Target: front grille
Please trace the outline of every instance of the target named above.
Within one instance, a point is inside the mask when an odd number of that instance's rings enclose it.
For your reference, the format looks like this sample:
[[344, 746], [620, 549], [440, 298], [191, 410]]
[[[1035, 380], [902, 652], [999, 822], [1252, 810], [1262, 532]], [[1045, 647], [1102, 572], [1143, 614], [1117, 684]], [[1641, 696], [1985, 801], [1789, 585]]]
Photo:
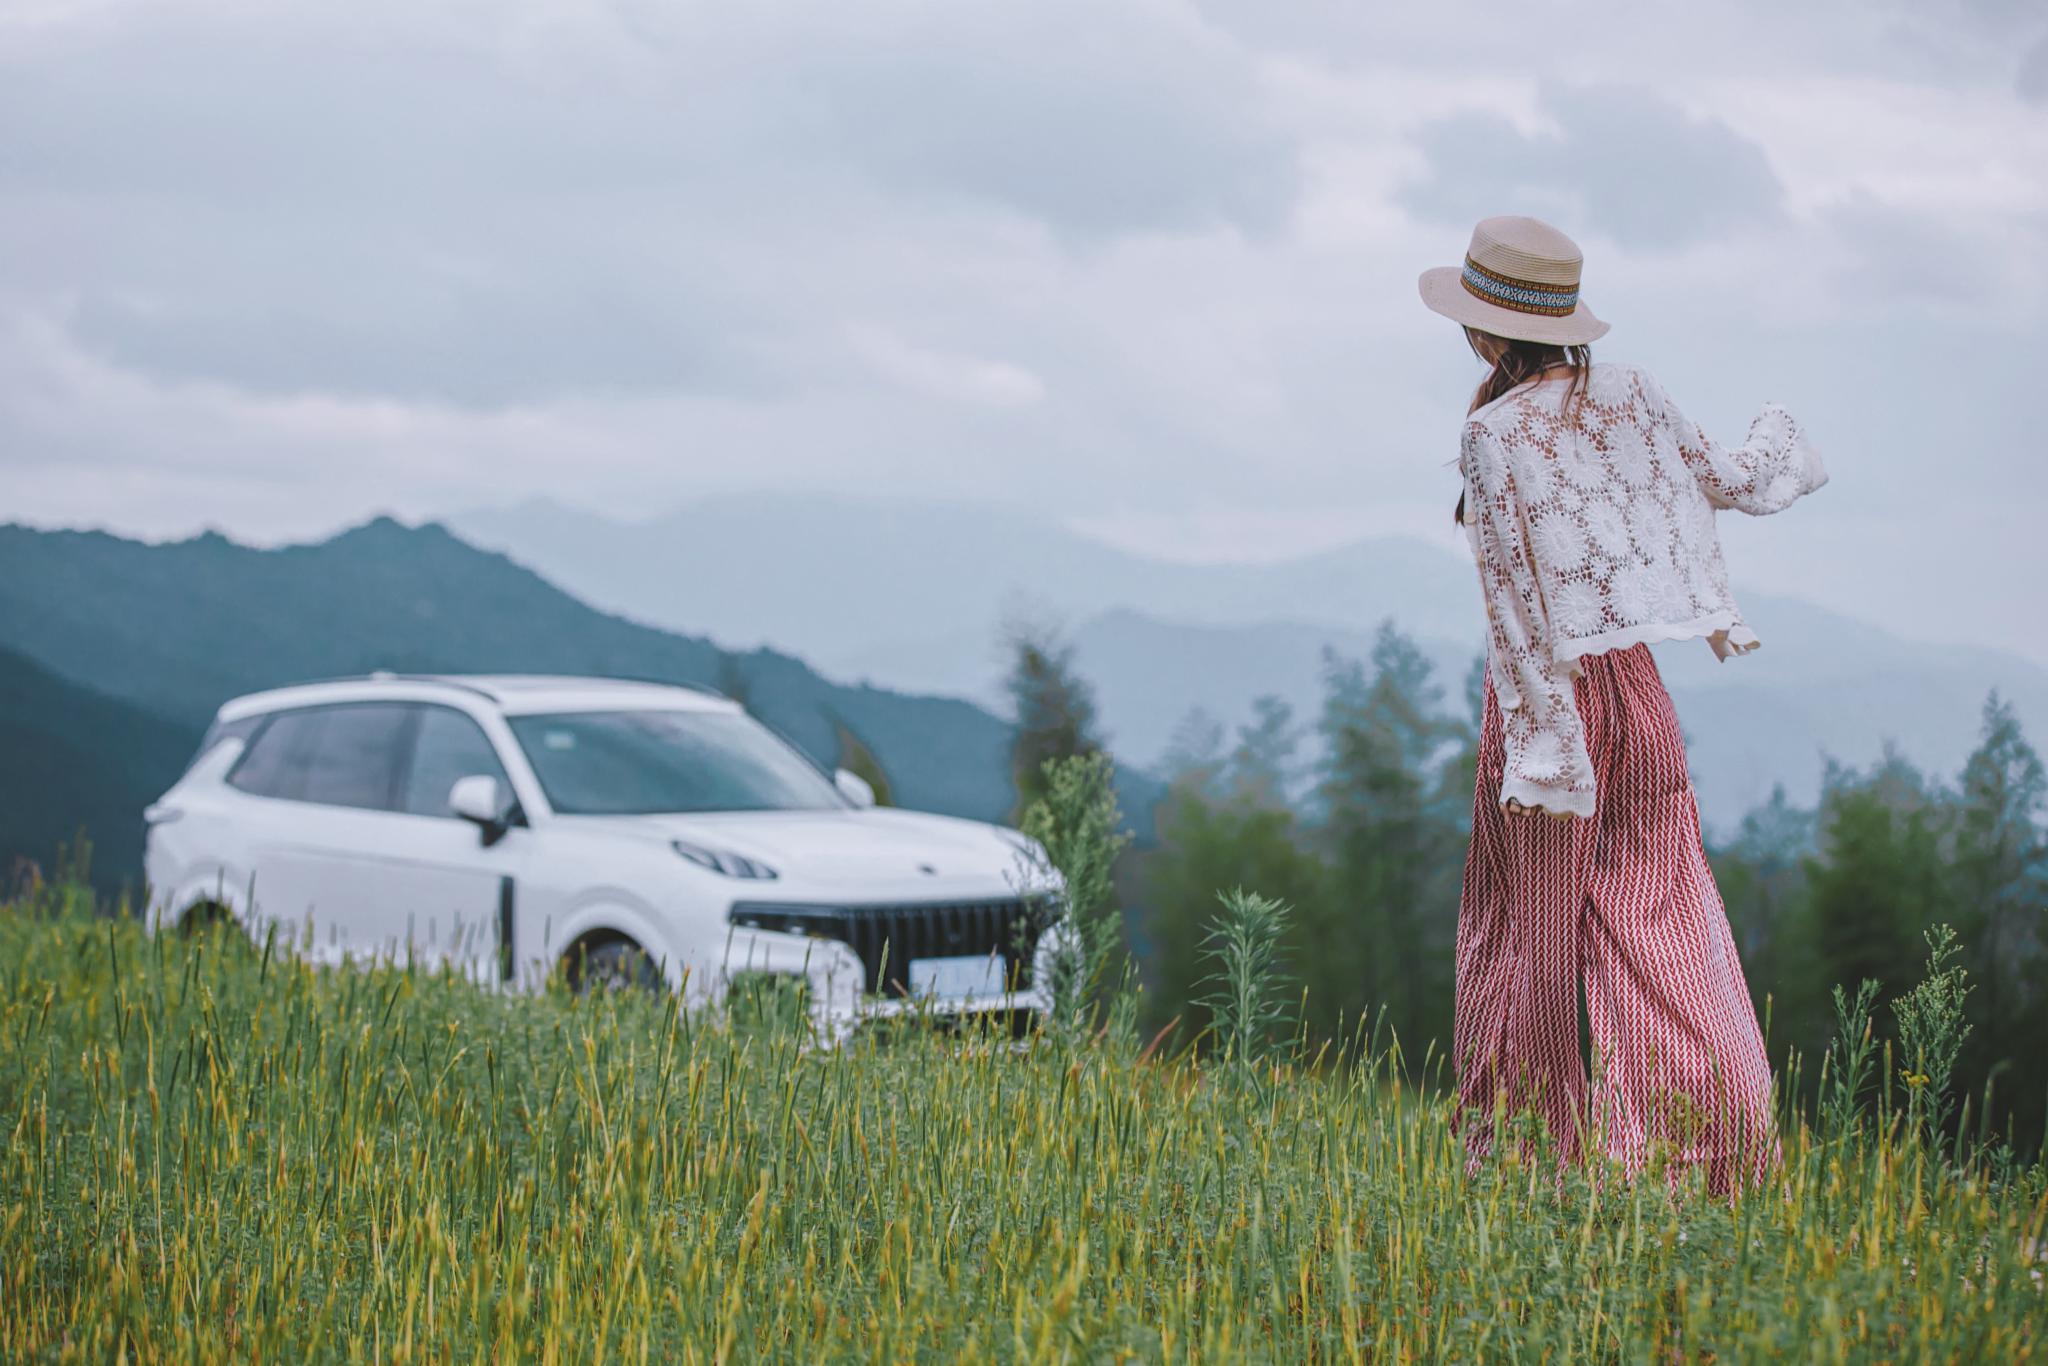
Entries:
[[733, 923], [768, 930], [799, 933], [838, 940], [850, 946], [864, 966], [864, 990], [873, 995], [908, 996], [909, 963], [914, 959], [1002, 953], [1005, 982], [1019, 988], [1030, 986], [1032, 960], [1040, 935], [1056, 915], [1050, 901], [1019, 899], [876, 905], [817, 905], [774, 903], [737, 903], [728, 916]]

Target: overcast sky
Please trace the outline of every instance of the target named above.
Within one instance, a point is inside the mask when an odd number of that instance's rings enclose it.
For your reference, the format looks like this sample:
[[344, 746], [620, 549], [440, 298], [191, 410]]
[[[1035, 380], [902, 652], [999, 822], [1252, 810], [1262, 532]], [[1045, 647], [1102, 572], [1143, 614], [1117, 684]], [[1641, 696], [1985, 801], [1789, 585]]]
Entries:
[[170, 536], [213, 526], [258, 542], [317, 535], [385, 509], [409, 518], [539, 495], [639, 516], [712, 492], [769, 489], [1014, 500], [1134, 548], [1193, 558], [1271, 557], [1392, 531], [1448, 540], [1457, 428], [1477, 370], [1454, 325], [1420, 308], [1415, 274], [1459, 259], [1475, 217], [1505, 211], [1546, 216], [1583, 245], [1586, 300], [1614, 326], [1595, 353], [1647, 365], [1711, 432], [1736, 440], [1763, 399], [1787, 403], [1826, 454], [1834, 482], [1788, 514], [1726, 531], [1737, 581], [1798, 593], [1925, 637], [1997, 643], [2047, 662], [2048, 448], [2039, 425], [2048, 338], [2048, 7], [2034, 0], [1550, 4], [1187, 3], [1182, 0], [622, 0], [0, 0], [0, 518]]

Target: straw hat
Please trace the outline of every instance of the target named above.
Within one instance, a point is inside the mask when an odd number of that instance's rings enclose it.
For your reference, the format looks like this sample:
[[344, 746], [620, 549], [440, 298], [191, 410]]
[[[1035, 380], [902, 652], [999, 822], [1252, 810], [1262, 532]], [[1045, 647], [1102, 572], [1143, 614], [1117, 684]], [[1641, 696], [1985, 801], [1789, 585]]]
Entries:
[[1519, 216], [1484, 218], [1474, 229], [1463, 267], [1437, 267], [1422, 272], [1418, 287], [1425, 306], [1456, 321], [1499, 336], [1560, 345], [1587, 344], [1608, 332], [1609, 325], [1595, 317], [1579, 300], [1582, 253], [1568, 236], [1540, 220]]

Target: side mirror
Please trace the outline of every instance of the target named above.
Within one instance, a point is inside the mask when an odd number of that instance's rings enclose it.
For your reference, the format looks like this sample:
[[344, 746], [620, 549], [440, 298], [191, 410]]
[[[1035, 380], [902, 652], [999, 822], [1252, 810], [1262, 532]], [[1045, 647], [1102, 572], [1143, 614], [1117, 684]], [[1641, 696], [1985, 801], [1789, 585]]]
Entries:
[[875, 794], [871, 785], [859, 776], [844, 768], [838, 768], [834, 775], [834, 782], [839, 791], [857, 808], [872, 808], [875, 804]]
[[496, 844], [511, 826], [508, 795], [501, 793], [499, 781], [492, 775], [470, 775], [457, 780], [449, 791], [449, 807], [455, 815], [479, 826], [484, 845]]

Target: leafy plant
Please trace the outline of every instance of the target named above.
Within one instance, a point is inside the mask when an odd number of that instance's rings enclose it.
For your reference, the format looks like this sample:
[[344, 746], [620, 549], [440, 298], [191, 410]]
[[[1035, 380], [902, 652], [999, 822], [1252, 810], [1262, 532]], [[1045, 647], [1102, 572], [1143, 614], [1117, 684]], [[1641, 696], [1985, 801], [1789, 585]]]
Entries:
[[1943, 923], [1924, 932], [1928, 951], [1925, 980], [1893, 1004], [1904, 1068], [1901, 1078], [1908, 1091], [1908, 1124], [1921, 1130], [1931, 1144], [1938, 1144], [1952, 1114], [1954, 1067], [1971, 1028], [1964, 1018], [1964, 1002], [1970, 990], [1966, 971], [1956, 960], [1962, 952], [1952, 927]]
[[1852, 999], [1839, 983], [1833, 988], [1832, 999], [1837, 1026], [1825, 1060], [1821, 1116], [1823, 1131], [1831, 1138], [1842, 1139], [1859, 1130], [1863, 1095], [1875, 1079], [1876, 1045], [1873, 1036], [1872, 1015], [1880, 988], [1878, 981], [1865, 978]]
[[1135, 1007], [1128, 990], [1132, 981], [1113, 878], [1117, 858], [1130, 841], [1114, 791], [1114, 767], [1108, 756], [1100, 752], [1047, 760], [1042, 768], [1042, 793], [1025, 811], [1020, 828], [1031, 843], [1023, 853], [1022, 881], [1027, 891], [1042, 889], [1058, 878], [1058, 919], [1047, 929], [1052, 938], [1049, 990], [1054, 1002], [1054, 1028], [1071, 1039], [1092, 1028], [1098, 995], [1108, 983], [1112, 967], [1120, 968], [1110, 1006], [1121, 1035], [1134, 1029]]
[[1205, 956], [1215, 967], [1205, 982], [1213, 989], [1202, 1000], [1210, 1011], [1224, 1061], [1244, 1064], [1258, 1061], [1264, 1054], [1274, 1033], [1288, 1025], [1290, 980], [1283, 967], [1279, 947], [1290, 912], [1283, 903], [1240, 888], [1218, 895], [1224, 911], [1205, 939]]

